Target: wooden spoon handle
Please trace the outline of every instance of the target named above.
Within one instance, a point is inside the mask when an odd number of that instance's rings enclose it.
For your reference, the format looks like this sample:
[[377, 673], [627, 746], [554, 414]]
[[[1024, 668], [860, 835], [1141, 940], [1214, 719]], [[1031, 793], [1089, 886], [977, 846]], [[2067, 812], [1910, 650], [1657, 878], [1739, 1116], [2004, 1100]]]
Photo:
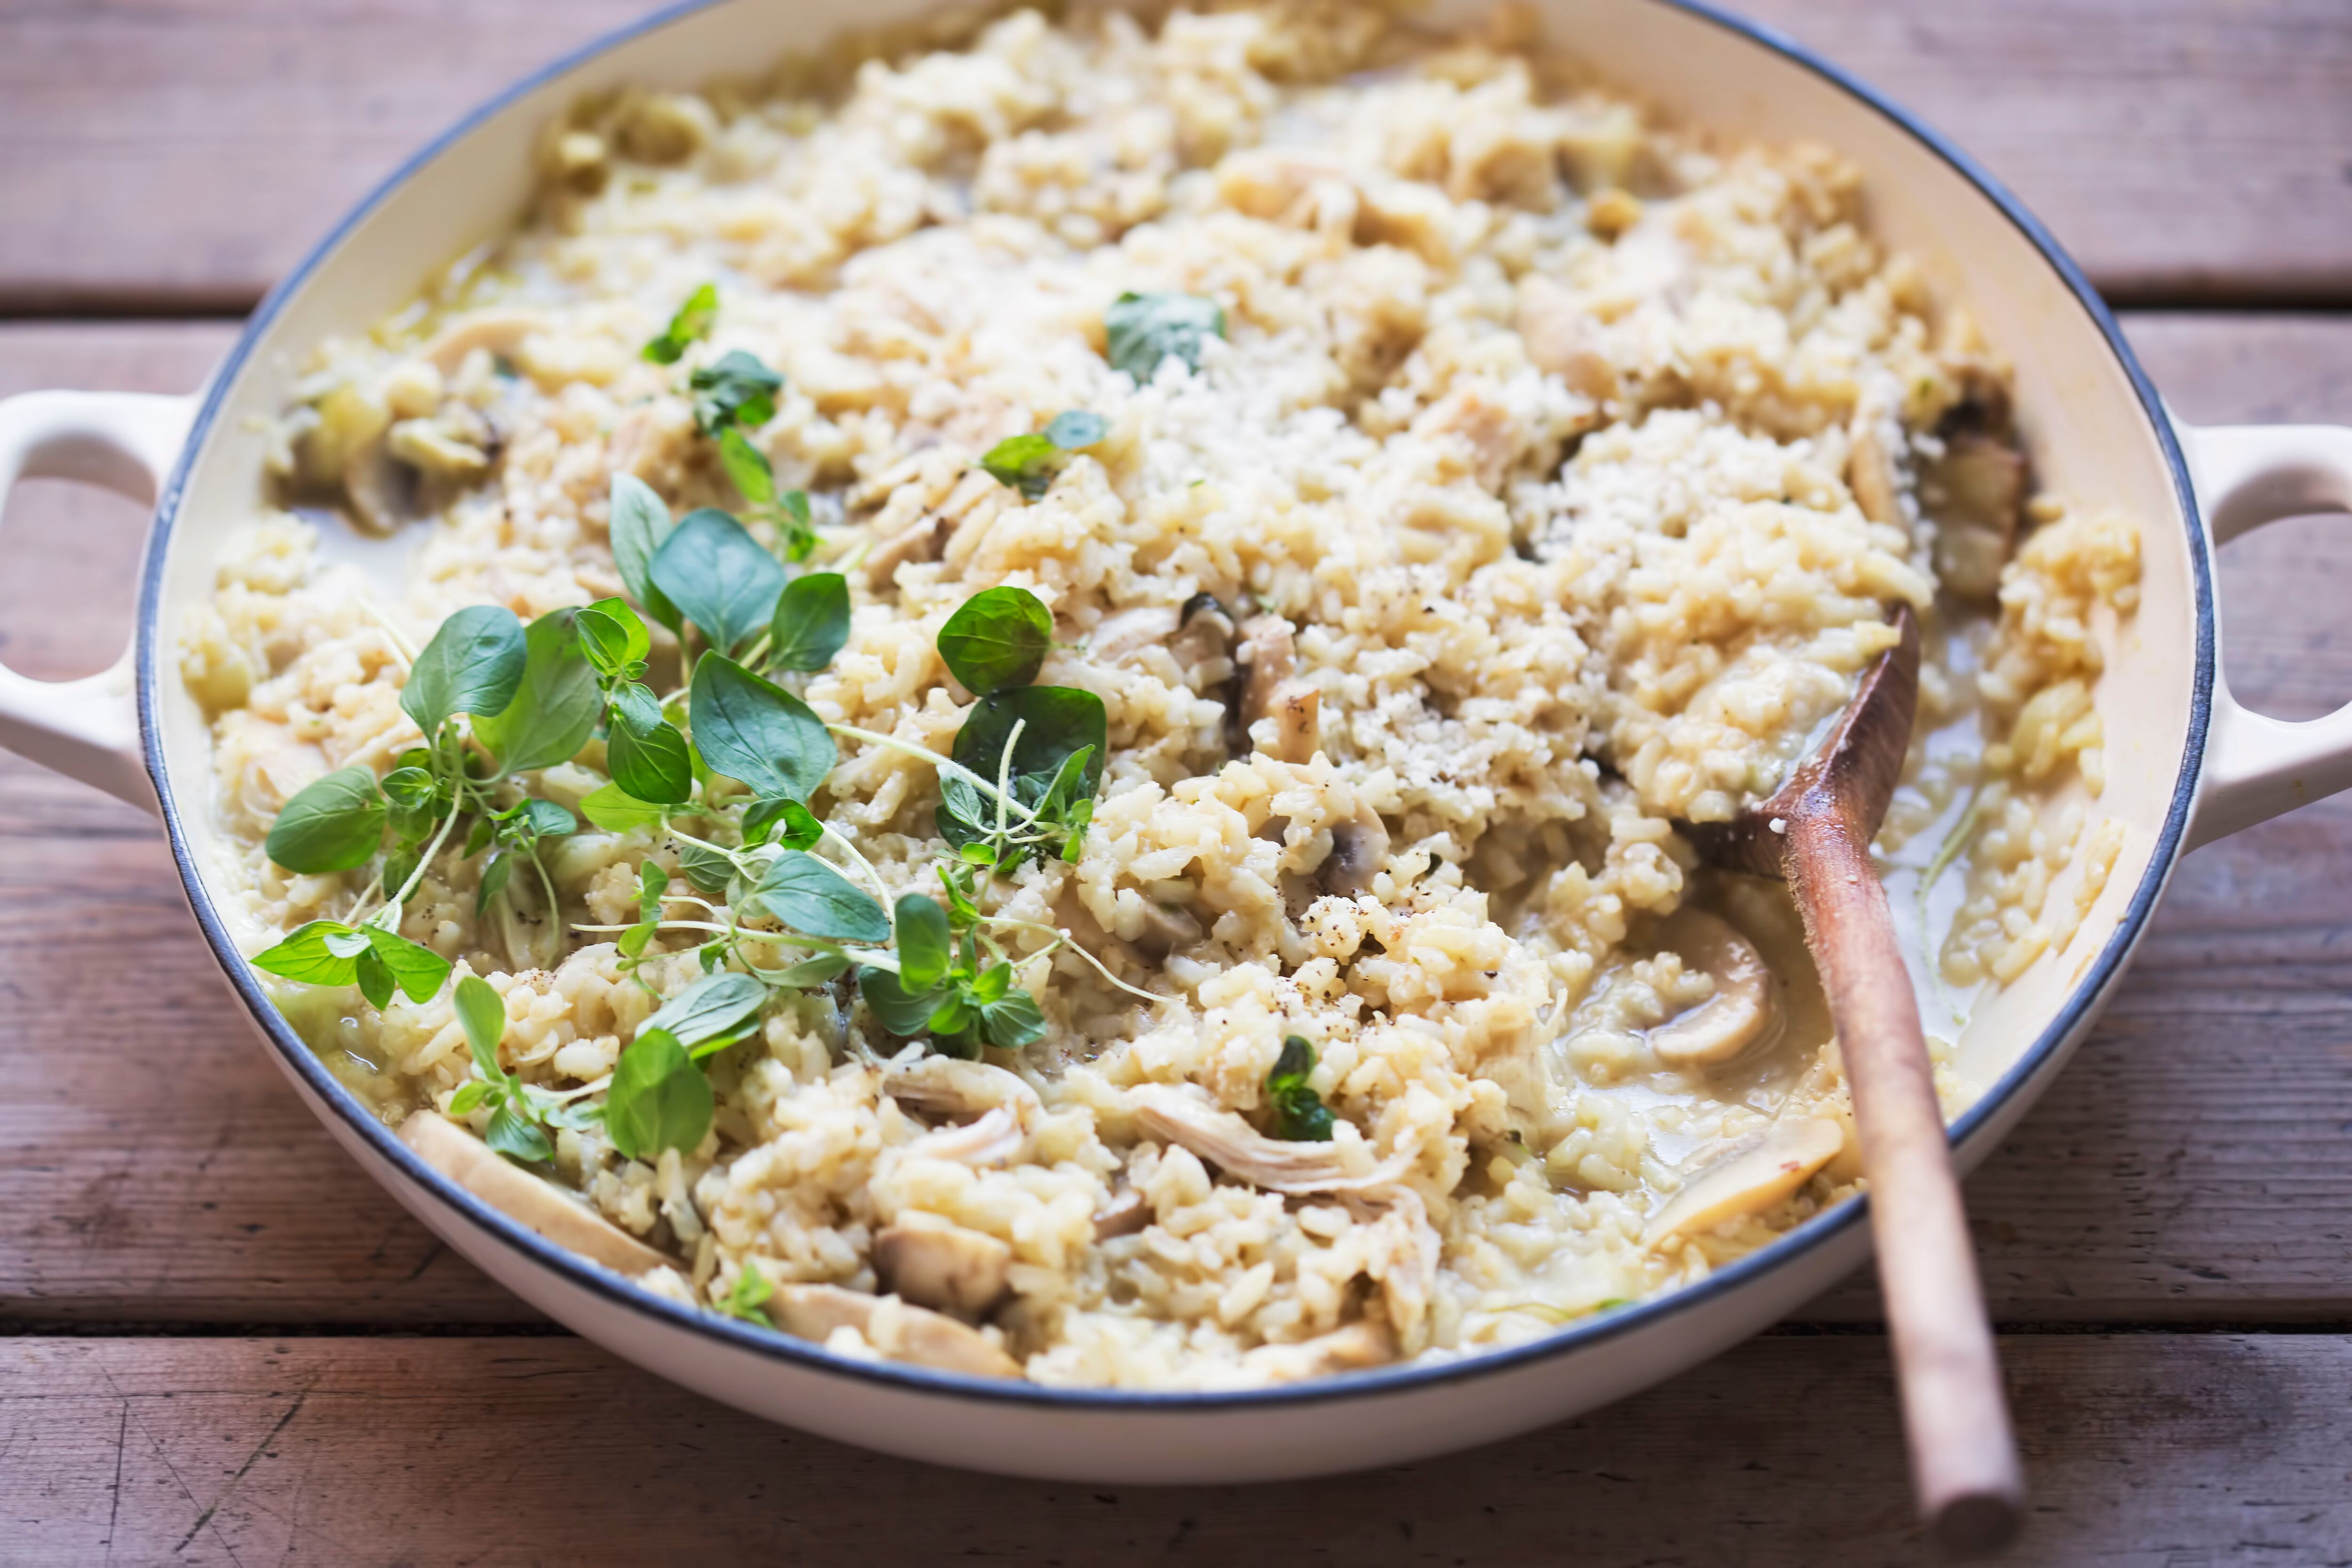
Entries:
[[1923, 1517], [1931, 1534], [1948, 1551], [1970, 1554], [1995, 1550], [2014, 1535], [2022, 1520], [2023, 1485], [1997, 1359], [1917, 1008], [1885, 894], [1862, 835], [1845, 814], [1826, 802], [1787, 821], [1786, 870], [1830, 1001], [1860, 1136], [1881, 1285], [1891, 1329], [1912, 1468]]

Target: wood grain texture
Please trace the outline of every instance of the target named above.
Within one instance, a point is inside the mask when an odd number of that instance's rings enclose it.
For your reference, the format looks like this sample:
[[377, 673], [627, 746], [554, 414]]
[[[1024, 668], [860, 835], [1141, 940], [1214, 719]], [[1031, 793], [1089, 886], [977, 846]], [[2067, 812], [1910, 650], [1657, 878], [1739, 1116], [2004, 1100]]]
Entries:
[[[140, 812], [3, 757], [0, 763], [0, 1148], [10, 1150], [9, 1203], [0, 1206], [0, 1320], [30, 1322], [486, 1324], [530, 1321], [530, 1310], [446, 1252], [341, 1155], [271, 1068], [186, 915], [160, 833]], [[1968, 1184], [1992, 1310], [2001, 1322], [2346, 1321], [2352, 1310], [2352, 961], [2342, 888], [2352, 870], [2352, 799], [2339, 798], [2196, 852], [2182, 864], [2137, 965], [2097, 1032], [2025, 1125]], [[38, 585], [0, 602], [0, 649], [44, 676], [80, 674], [110, 659], [127, 630], [137, 518], [62, 510], [73, 494], [61, 487], [21, 497], [0, 527], [11, 582]], [[2352, 420], [2352, 320], [2142, 316], [2127, 323], [2160, 386], [2192, 418]], [[2224, 552], [2224, 596], [2249, 611], [2232, 619], [2229, 665], [2241, 696], [2352, 689], [2352, 634], [2337, 626], [2352, 534], [2273, 528]], [[193, 386], [228, 342], [222, 326], [0, 325], [0, 395], [38, 384], [167, 390]], [[1805, 1310], [1814, 1321], [1874, 1318], [1874, 1296], [1858, 1280]]]
[[[402, 159], [500, 86], [647, 11], [645, 0], [406, 0], [396, 6], [375, 0], [8, 0], [0, 6], [0, 307], [22, 310], [243, 309]], [[1998, 0], [1969, 6], [1921, 0], [1747, 0], [1745, 10], [1822, 51], [1923, 115], [1978, 156], [2046, 219], [2105, 289], [2130, 300], [2284, 299], [2352, 303], [2352, 14], [2336, 0]]]
[[[897, 1461], [772, 1427], [667, 1386], [580, 1342], [561, 1339], [24, 1340], [0, 1342], [0, 1562], [330, 1564], [857, 1561], [884, 1567], [968, 1558], [1033, 1564], [1570, 1563], [1590, 1568], [1916, 1564], [1924, 1556], [1908, 1516], [1883, 1341], [1863, 1338], [1762, 1340], [1615, 1407], [1507, 1444], [1428, 1464], [1281, 1487], [1146, 1489], [1012, 1481]], [[2352, 1483], [2340, 1431], [2352, 1390], [2352, 1342], [2337, 1336], [2082, 1336], [2010, 1339], [2002, 1346], [2036, 1489], [2032, 1521], [2004, 1564], [2081, 1568], [2341, 1562], [2352, 1535]]]

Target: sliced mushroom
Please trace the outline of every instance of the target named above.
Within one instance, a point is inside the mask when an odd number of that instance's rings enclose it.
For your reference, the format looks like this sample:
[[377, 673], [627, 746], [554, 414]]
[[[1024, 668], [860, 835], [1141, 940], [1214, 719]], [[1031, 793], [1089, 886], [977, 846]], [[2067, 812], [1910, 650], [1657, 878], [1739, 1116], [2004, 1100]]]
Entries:
[[1393, 1156], [1366, 1173], [1349, 1173], [1338, 1145], [1328, 1142], [1277, 1141], [1261, 1134], [1238, 1114], [1215, 1106], [1184, 1089], [1148, 1083], [1128, 1091], [1146, 1129], [1163, 1141], [1181, 1146], [1234, 1176], [1265, 1190], [1286, 1194], [1366, 1191], [1393, 1184], [1412, 1163], [1405, 1156]]
[[944, 515], [926, 514], [891, 537], [876, 544], [865, 559], [864, 568], [869, 586], [878, 591], [891, 585], [898, 566], [912, 562], [929, 562], [939, 558], [951, 532], [951, 523]]
[[1010, 1163], [1017, 1159], [1026, 1144], [1027, 1134], [1016, 1111], [1000, 1105], [965, 1125], [944, 1128], [921, 1136], [905, 1147], [907, 1154], [953, 1161], [982, 1168]]
[[1667, 1066], [1679, 1068], [1717, 1065], [1736, 1057], [1762, 1035], [1776, 1017], [1773, 977], [1759, 951], [1725, 921], [1705, 910], [1685, 908], [1668, 920], [1662, 931], [1662, 943], [1679, 953], [1687, 967], [1706, 972], [1715, 983], [1712, 996], [1648, 1031], [1649, 1048]]
[[1142, 911], [1140, 928], [1130, 942], [1139, 954], [1155, 963], [1162, 961], [1172, 952], [1199, 941], [1202, 933], [1199, 921], [1184, 909], [1149, 903]]
[[1149, 1226], [1153, 1216], [1151, 1208], [1139, 1192], [1130, 1188], [1119, 1193], [1093, 1215], [1094, 1237], [1097, 1243], [1139, 1233]]
[[1189, 672], [1216, 662], [1230, 662], [1234, 657], [1236, 625], [1214, 596], [1202, 592], [1187, 601], [1180, 612], [1177, 628], [1169, 640], [1169, 647], [1179, 666]]
[[412, 1112], [398, 1129], [402, 1141], [422, 1159], [470, 1193], [548, 1239], [622, 1274], [636, 1276], [670, 1264], [672, 1260], [617, 1226], [562, 1189], [509, 1163], [468, 1131], [428, 1110]]
[[892, 1298], [873, 1296], [831, 1285], [795, 1284], [776, 1286], [766, 1305], [770, 1317], [780, 1328], [798, 1337], [822, 1342], [844, 1326], [856, 1330], [877, 1352], [892, 1360], [980, 1377], [1018, 1378], [1022, 1370], [1013, 1359], [977, 1330], [943, 1314]]
[[1352, 898], [1367, 891], [1390, 854], [1391, 837], [1380, 816], [1369, 804], [1360, 801], [1355, 815], [1349, 820], [1331, 826], [1332, 849], [1316, 873], [1317, 886], [1323, 893]]
[[1007, 1290], [1012, 1251], [1002, 1240], [924, 1212], [911, 1211], [877, 1235], [873, 1253], [875, 1267], [886, 1286], [902, 1298], [919, 1306], [976, 1317], [983, 1315]]
[[895, 1100], [931, 1114], [976, 1116], [1000, 1107], [1008, 1110], [1024, 1125], [1043, 1110], [1036, 1091], [1017, 1075], [991, 1064], [930, 1055], [907, 1063], [893, 1062], [884, 1068], [884, 1089]]
[[1142, 648], [1169, 643], [1180, 627], [1180, 611], [1168, 605], [1143, 605], [1104, 616], [1087, 637], [1086, 648], [1088, 658], [1107, 662], [1118, 660]]
[[515, 309], [493, 309], [468, 314], [449, 323], [426, 344], [418, 356], [433, 365], [446, 377], [454, 375], [475, 348], [486, 350], [496, 356], [512, 361], [524, 338], [546, 327], [546, 318], [538, 312]]
[[1319, 748], [1319, 689], [1306, 680], [1295, 679], [1282, 682], [1271, 694], [1270, 706], [1277, 726], [1276, 754], [1284, 762], [1297, 764], [1311, 761]]
[[1255, 747], [1250, 732], [1256, 721], [1273, 715], [1286, 688], [1291, 685], [1296, 667], [1295, 634], [1288, 620], [1270, 614], [1255, 616], [1241, 625], [1235, 656], [1240, 667], [1241, 691], [1231, 745], [1236, 755], [1248, 755]]
[[1944, 455], [1923, 466], [1919, 481], [1923, 507], [1936, 524], [1934, 560], [1938, 580], [1947, 590], [1966, 598], [1988, 602], [1998, 595], [2000, 574], [2018, 529], [2025, 486], [2025, 460], [2008, 441], [1979, 430], [1962, 429], [1947, 437]]
[[1902, 478], [1895, 458], [1885, 438], [1886, 417], [1875, 404], [1865, 403], [1857, 409], [1851, 423], [1848, 484], [1864, 516], [1874, 522], [1901, 526], [1906, 522], [1900, 502]]
[[1705, 1232], [1722, 1223], [1769, 1209], [1792, 1194], [1839, 1153], [1846, 1139], [1843, 1125], [1834, 1119], [1810, 1117], [1780, 1122], [1737, 1142], [1692, 1178], [1653, 1218], [1644, 1231], [1644, 1245], [1652, 1245], [1667, 1237]]
[[1383, 1364], [1395, 1360], [1397, 1346], [1393, 1333], [1385, 1323], [1364, 1320], [1300, 1343], [1263, 1345], [1244, 1353], [1243, 1360], [1250, 1370], [1272, 1383], [1294, 1382]]
[[388, 534], [423, 517], [418, 471], [392, 456], [387, 439], [381, 436], [352, 453], [343, 468], [343, 489], [359, 523], [377, 534]]

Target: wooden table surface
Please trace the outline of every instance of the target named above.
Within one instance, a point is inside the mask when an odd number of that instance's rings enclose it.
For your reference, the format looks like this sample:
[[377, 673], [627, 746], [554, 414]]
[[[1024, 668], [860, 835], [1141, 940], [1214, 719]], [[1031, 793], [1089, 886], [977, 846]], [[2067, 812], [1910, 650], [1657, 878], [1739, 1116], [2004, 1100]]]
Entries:
[[[661, 1384], [551, 1327], [441, 1247], [341, 1154], [267, 1063], [193, 928], [151, 818], [7, 758], [0, 761], [0, 1563], [391, 1563], [777, 1560], [1271, 1563], [1907, 1563], [1924, 1560], [1909, 1516], [1883, 1335], [1867, 1280], [1848, 1281], [1776, 1331], [1626, 1404], [1490, 1449], [1385, 1473], [1276, 1488], [1156, 1489], [1027, 1484], [908, 1464], [770, 1427]], [[2018, 1563], [2304, 1564], [2352, 1558], [2352, 800], [2326, 803], [2189, 856], [2116, 1003], [2057, 1087], [1968, 1186], [2036, 1499]], [[0, 387], [192, 388], [272, 277], [407, 150], [499, 83], [640, 10], [621, 0], [0, 0]], [[2015, 185], [2116, 300], [2158, 385], [2192, 420], [2352, 421], [2352, 8], [2342, 0], [1773, 0], [1757, 10], [1926, 113]], [[59, 678], [105, 665], [126, 634], [142, 517], [127, 503], [38, 482], [23, 486], [0, 525], [0, 659]], [[2306, 718], [2352, 696], [2352, 538], [2307, 521], [2279, 526], [2222, 553], [2232, 686], [2266, 712]]]

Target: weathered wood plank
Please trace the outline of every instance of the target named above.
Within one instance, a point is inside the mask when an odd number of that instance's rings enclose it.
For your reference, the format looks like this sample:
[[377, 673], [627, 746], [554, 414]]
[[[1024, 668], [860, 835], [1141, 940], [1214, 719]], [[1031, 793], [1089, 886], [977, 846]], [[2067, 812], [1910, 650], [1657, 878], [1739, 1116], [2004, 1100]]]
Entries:
[[[1906, 1565], [1925, 1560], [1910, 1514], [1883, 1341], [1861, 1338], [1764, 1340], [1609, 1410], [1501, 1446], [1412, 1467], [1286, 1486], [1154, 1489], [1018, 1482], [897, 1461], [775, 1428], [664, 1385], [580, 1342], [561, 1339], [13, 1340], [0, 1352], [0, 1510], [10, 1561], [336, 1563], [845, 1560], [887, 1565], [968, 1557], [1024, 1563], [1348, 1563], [1574, 1561], [1580, 1564]], [[2341, 1415], [2352, 1398], [2352, 1342], [2337, 1336], [2083, 1336], [2003, 1341], [2033, 1500], [2032, 1522], [2007, 1564], [2140, 1565], [2340, 1562], [2352, 1521]]]
[[[484, 1323], [529, 1318], [529, 1310], [444, 1251], [346, 1161], [277, 1079], [185, 916], [161, 837], [139, 812], [0, 758], [0, 994], [9, 1071], [0, 1075], [0, 1146], [11, 1151], [10, 1202], [0, 1209], [0, 1317], [21, 1321]], [[2200, 851], [2184, 864], [2137, 972], [2077, 1064], [1969, 1187], [1997, 1312], [2010, 1322], [2336, 1320], [2352, 1315], [2352, 965], [2341, 887], [2352, 858], [2352, 801], [2337, 800]], [[2196, 418], [2352, 418], [2352, 320], [2144, 316], [2130, 323], [2161, 384]], [[39, 586], [0, 605], [7, 655], [52, 676], [96, 668], [120, 646], [128, 608], [87, 615], [81, 605], [133, 560], [136, 521], [111, 511], [86, 530], [55, 509], [62, 489], [12, 506], [0, 538], [15, 581]], [[2352, 693], [2352, 636], [2326, 624], [2336, 596], [2316, 589], [2347, 548], [2325, 533], [2263, 558], [2276, 531], [2231, 547], [2224, 584], [2263, 613], [2234, 620], [2231, 660], [2242, 694]], [[0, 394], [36, 384], [190, 385], [224, 343], [224, 328], [0, 327]], [[1857, 1285], [1807, 1310], [1816, 1320], [1868, 1316], [1871, 1301]]]
[[[128, 0], [104, 5], [21, 4], [0, 12], [0, 309], [243, 308], [291, 264], [331, 221], [409, 153], [502, 84], [647, 10], [643, 0], [407, 0], [394, 5], [358, 0]], [[1924, 114], [2009, 181], [2117, 297], [2352, 300], [2352, 18], [2332, 0], [2021, 0], [1960, 7], [1928, 0], [1748, 0], [1745, 10], [1820, 48]]]

